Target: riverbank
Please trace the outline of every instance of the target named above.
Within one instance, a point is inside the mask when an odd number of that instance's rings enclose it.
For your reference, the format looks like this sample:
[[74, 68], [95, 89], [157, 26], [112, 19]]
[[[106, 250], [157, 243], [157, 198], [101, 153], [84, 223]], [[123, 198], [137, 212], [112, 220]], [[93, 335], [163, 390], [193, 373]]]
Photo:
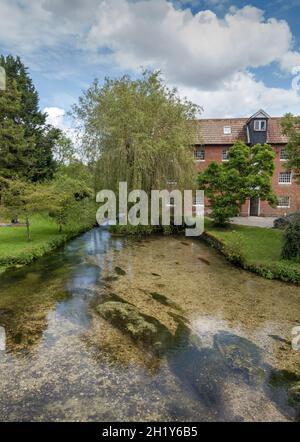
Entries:
[[205, 232], [202, 238], [209, 244], [218, 250], [230, 261], [246, 270], [256, 273], [268, 279], [275, 279], [300, 285], [300, 263], [281, 259], [281, 253], [283, 238], [283, 232], [279, 230], [256, 227], [252, 227], [237, 225], [231, 225], [225, 228], [219, 228], [214, 226], [210, 220], [205, 220]]
[[[280, 230], [235, 225], [231, 225], [223, 229], [215, 227], [210, 220], [205, 219], [205, 233], [202, 237], [208, 244], [217, 249], [232, 263], [244, 269], [258, 274], [266, 279], [275, 279], [300, 285], [300, 263], [293, 262], [281, 259], [281, 253], [283, 234]], [[26, 234], [26, 227], [0, 227], [0, 273], [10, 268], [26, 265], [63, 245], [68, 241], [93, 227], [94, 221], [92, 217], [89, 223], [74, 225], [65, 229], [62, 233], [59, 232], [56, 224], [50, 217], [36, 216], [31, 222], [31, 241], [27, 241]], [[139, 235], [134, 230], [133, 235]], [[154, 234], [151, 230], [147, 234]], [[142, 236], [146, 235], [143, 230]]]
[[[178, 236], [154, 236], [137, 239], [115, 238], [106, 230], [96, 228], [71, 241], [69, 245], [51, 253], [29, 266], [7, 272], [0, 279], [0, 359], [1, 421], [28, 421], [32, 422], [73, 421], [93, 422], [110, 421], [187, 421], [294, 421], [297, 417], [295, 407], [290, 407], [285, 392], [291, 385], [282, 378], [287, 372], [289, 381], [297, 380], [300, 374], [297, 352], [291, 350], [291, 330], [299, 324], [299, 287], [265, 279], [231, 265], [215, 250], [197, 239]], [[134, 322], [134, 329], [110, 320], [108, 300], [122, 310], [121, 301]], [[140, 324], [150, 335], [146, 343], [133, 333]], [[157, 340], [153, 341], [154, 327], [158, 329]], [[105, 302], [105, 311], [98, 305]]]
[[42, 216], [36, 216], [31, 221], [30, 231], [32, 240], [28, 241], [26, 235], [26, 226], [14, 227], [0, 227], [0, 273], [10, 268], [26, 265], [65, 244], [66, 242], [93, 227], [94, 223], [92, 219], [88, 222], [84, 224], [75, 224], [70, 227], [66, 227], [64, 231], [60, 233], [56, 223], [50, 217]]

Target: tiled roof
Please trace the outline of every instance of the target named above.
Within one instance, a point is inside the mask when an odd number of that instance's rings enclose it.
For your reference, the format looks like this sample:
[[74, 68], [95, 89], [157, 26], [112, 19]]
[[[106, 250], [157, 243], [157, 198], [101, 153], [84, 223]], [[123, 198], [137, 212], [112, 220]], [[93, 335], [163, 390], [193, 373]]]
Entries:
[[267, 142], [271, 144], [275, 144], [286, 143], [288, 142], [288, 137], [282, 134], [281, 124], [282, 118], [278, 117], [274, 118], [272, 118], [268, 120], [268, 133]]
[[[197, 121], [196, 141], [195, 144], [210, 145], [221, 144], [225, 145], [228, 144], [232, 145], [235, 141], [239, 140], [247, 142], [247, 135], [246, 126], [247, 118], [235, 118], [231, 119], [201, 119]], [[281, 133], [281, 117], [268, 119], [268, 128], [267, 143], [276, 144], [287, 143], [288, 139]], [[224, 135], [224, 127], [228, 126], [231, 126], [231, 135]]]

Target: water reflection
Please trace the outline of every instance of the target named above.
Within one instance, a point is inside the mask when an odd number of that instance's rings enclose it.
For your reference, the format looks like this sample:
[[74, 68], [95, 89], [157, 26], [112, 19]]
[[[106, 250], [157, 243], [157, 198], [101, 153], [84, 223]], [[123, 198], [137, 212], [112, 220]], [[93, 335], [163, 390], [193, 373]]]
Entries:
[[[0, 280], [0, 420], [200, 420], [292, 420], [296, 418], [296, 407], [289, 406], [286, 393], [288, 385], [269, 383], [274, 373], [280, 374], [284, 369], [298, 376], [300, 372], [298, 355], [290, 350], [289, 334], [292, 327], [299, 324], [300, 297], [299, 288], [265, 280], [232, 267], [213, 251], [199, 242], [174, 238], [157, 238], [140, 241], [130, 241], [111, 237], [108, 232], [94, 229], [56, 252], [25, 268], [5, 273]], [[100, 315], [97, 307], [107, 301], [132, 305], [141, 318], [156, 328], [165, 341], [161, 347], [149, 338], [143, 342], [111, 320]]]
[[0, 327], [0, 351], [5, 351], [6, 347], [6, 337], [5, 328], [1, 326]]

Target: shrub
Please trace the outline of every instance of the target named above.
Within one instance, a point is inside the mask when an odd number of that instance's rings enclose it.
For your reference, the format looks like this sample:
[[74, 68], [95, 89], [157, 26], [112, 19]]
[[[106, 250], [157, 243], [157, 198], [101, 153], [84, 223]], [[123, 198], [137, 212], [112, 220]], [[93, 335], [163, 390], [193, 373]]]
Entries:
[[291, 260], [293, 259], [300, 262], [300, 220], [296, 220], [295, 222], [290, 223], [284, 232], [284, 243], [282, 251], [282, 258]]
[[169, 226], [165, 226], [161, 225], [157, 226], [148, 225], [148, 226], [141, 225], [133, 226], [129, 224], [127, 225], [122, 225], [118, 224], [109, 227], [109, 231], [114, 235], [119, 236], [138, 236], [136, 237], [146, 236], [154, 234], [162, 234], [164, 235], [179, 234], [183, 232], [185, 228], [185, 225], [181, 226], [176, 226], [172, 224]]
[[122, 225], [118, 224], [116, 225], [110, 226], [109, 231], [114, 235], [119, 235], [124, 236], [130, 235], [137, 236], [145, 236], [150, 235], [154, 233], [156, 233], [157, 229], [155, 226], [150, 226], [152, 225], [146, 226], [140, 225], [134, 226], [129, 224], [127, 225]]
[[278, 229], [284, 229], [290, 225], [290, 224], [299, 221], [300, 223], [300, 212], [296, 212], [284, 217], [280, 217], [276, 219], [275, 220], [273, 226]]

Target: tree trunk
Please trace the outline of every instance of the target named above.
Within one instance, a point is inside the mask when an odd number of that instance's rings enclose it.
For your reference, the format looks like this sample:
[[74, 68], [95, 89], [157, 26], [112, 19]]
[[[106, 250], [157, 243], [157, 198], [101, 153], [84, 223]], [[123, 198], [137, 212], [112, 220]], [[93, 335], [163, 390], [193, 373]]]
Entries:
[[26, 217], [26, 222], [27, 236], [27, 240], [29, 241], [31, 240], [30, 231], [30, 225], [28, 217]]

